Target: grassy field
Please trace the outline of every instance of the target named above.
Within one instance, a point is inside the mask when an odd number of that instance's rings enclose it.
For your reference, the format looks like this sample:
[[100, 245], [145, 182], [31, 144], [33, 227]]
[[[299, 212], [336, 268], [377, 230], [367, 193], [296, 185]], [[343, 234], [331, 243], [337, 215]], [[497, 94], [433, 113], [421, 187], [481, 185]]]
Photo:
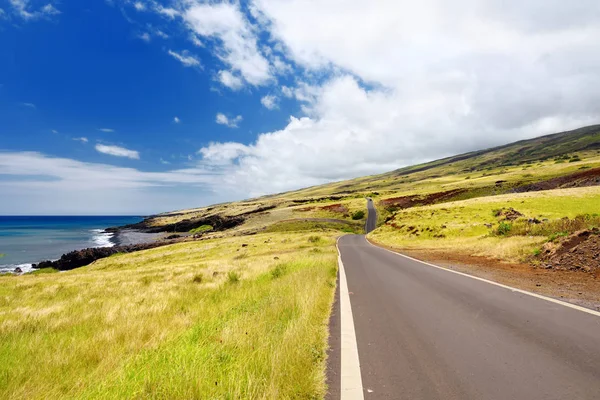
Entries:
[[136, 253], [119, 255], [100, 260], [90, 266], [63, 273], [0, 277], [0, 398], [22, 399], [73, 398], [323, 398], [325, 391], [324, 377], [328, 318], [333, 297], [337, 267], [334, 242], [337, 231], [323, 230], [318, 235], [308, 232], [267, 234], [184, 243]]
[[[572, 233], [576, 230], [597, 226], [599, 221], [600, 187], [590, 187], [544, 191], [483, 197], [428, 206], [415, 207], [399, 211], [381, 227], [369, 235], [370, 239], [388, 246], [406, 249], [431, 249], [461, 252], [469, 255], [490, 257], [510, 261], [526, 261], [542, 244], [559, 236]], [[513, 220], [507, 219], [505, 215], [511, 208], [522, 215], [513, 214]], [[577, 216], [589, 216], [580, 223], [573, 223]]]

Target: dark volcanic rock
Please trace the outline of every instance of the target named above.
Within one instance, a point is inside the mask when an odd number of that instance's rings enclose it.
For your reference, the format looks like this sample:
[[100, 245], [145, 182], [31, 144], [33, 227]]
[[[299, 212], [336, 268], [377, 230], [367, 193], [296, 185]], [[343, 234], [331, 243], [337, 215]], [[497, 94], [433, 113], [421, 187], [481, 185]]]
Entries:
[[105, 229], [108, 232], [117, 232], [124, 229], [132, 229], [147, 233], [178, 232], [186, 232], [204, 225], [209, 225], [213, 227], [213, 231], [221, 231], [233, 228], [243, 223], [245, 220], [244, 216], [223, 217], [216, 215], [204, 218], [192, 219], [186, 219], [176, 223], [159, 226], [151, 226], [150, 223], [151, 219], [146, 219], [143, 221], [136, 224], [128, 225], [121, 227]]
[[36, 269], [51, 268], [63, 271], [69, 270], [88, 265], [99, 259], [108, 257], [114, 254], [121, 253], [127, 253], [154, 248], [170, 244], [172, 242], [157, 242], [153, 243], [149, 243], [124, 246], [105, 247], [97, 248], [89, 248], [81, 250], [73, 251], [63, 255], [59, 260], [53, 261], [43, 261], [37, 264], [33, 264], [32, 267]]

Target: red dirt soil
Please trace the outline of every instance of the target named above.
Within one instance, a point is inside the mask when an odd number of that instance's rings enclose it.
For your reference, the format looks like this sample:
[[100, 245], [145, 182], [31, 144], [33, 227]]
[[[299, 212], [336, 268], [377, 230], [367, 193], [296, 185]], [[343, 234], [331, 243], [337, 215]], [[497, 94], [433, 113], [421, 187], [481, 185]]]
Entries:
[[542, 257], [544, 261], [545, 268], [550, 268], [562, 270], [581, 270], [587, 272], [600, 272], [600, 229], [594, 229], [592, 230], [582, 230], [561, 240], [558, 244], [548, 243], [544, 246]]
[[456, 189], [448, 191], [434, 193], [426, 195], [412, 195], [386, 199], [380, 201], [380, 204], [385, 207], [392, 206], [400, 208], [408, 208], [418, 206], [428, 205], [449, 200], [453, 197], [463, 193], [467, 191], [467, 189]]
[[524, 192], [548, 190], [562, 188], [570, 188], [592, 186], [600, 185], [600, 168], [596, 168], [579, 172], [569, 175], [559, 177], [540, 182], [530, 184], [515, 188], [515, 192]]

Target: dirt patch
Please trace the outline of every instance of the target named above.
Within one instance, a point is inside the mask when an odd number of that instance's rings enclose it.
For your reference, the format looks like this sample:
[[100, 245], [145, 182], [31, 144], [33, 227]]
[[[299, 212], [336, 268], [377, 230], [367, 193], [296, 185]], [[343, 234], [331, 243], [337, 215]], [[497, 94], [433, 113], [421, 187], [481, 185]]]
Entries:
[[340, 214], [348, 215], [349, 211], [347, 207], [339, 203], [330, 205], [324, 206], [319, 208], [322, 210], [337, 213], [342, 213]]
[[544, 246], [542, 256], [544, 267], [561, 270], [581, 270], [587, 272], [595, 272], [600, 271], [600, 230], [597, 229], [579, 231], [561, 240], [557, 243], [548, 243]]
[[569, 188], [593, 186], [600, 185], [600, 168], [596, 168], [572, 174], [526, 185], [515, 188], [514, 191], [518, 193], [524, 192], [550, 190], [561, 188]]
[[401, 209], [419, 206], [431, 205], [437, 203], [450, 201], [455, 197], [468, 191], [466, 189], [456, 189], [448, 191], [440, 192], [425, 195], [412, 195], [386, 199], [379, 202], [384, 207], [388, 207]]
[[479, 257], [453, 252], [425, 249], [413, 250], [391, 249], [420, 260], [430, 262], [436, 265], [532, 292], [555, 298], [585, 307], [600, 311], [600, 277], [594, 273], [587, 273], [576, 270], [564, 270], [537, 268], [525, 263], [508, 263], [485, 257]]
[[310, 207], [304, 207], [296, 209], [296, 211], [305, 212], [307, 212], [315, 210], [316, 207], [312, 206], [313, 207], [308, 206]]
[[524, 215], [511, 207], [512, 208], [503, 208], [498, 210], [494, 212], [494, 216], [501, 219], [512, 221], [524, 216]]

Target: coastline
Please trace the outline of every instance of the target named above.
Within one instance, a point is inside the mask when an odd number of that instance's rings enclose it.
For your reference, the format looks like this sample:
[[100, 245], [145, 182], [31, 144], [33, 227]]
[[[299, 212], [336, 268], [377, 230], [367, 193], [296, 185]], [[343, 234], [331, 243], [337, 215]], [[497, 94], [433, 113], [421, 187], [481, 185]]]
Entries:
[[144, 223], [148, 217], [143, 217], [143, 220], [133, 225], [138, 225], [141, 229], [132, 228], [132, 225], [112, 226], [108, 226], [104, 228], [96, 228], [87, 230], [91, 237], [82, 241], [89, 240], [88, 246], [83, 247], [74, 243], [72, 248], [65, 248], [60, 256], [56, 255], [52, 258], [47, 258], [41, 257], [36, 260], [21, 262], [11, 262], [3, 263], [0, 257], [0, 275], [20, 275], [30, 273], [43, 268], [55, 266], [65, 259], [81, 253], [95, 254], [94, 258], [102, 258], [102, 254], [107, 254], [117, 251], [108, 249], [119, 247], [118, 251], [127, 252], [138, 248], [153, 247], [155, 243], [163, 238], [165, 234], [157, 233], [148, 233], [143, 231]]

